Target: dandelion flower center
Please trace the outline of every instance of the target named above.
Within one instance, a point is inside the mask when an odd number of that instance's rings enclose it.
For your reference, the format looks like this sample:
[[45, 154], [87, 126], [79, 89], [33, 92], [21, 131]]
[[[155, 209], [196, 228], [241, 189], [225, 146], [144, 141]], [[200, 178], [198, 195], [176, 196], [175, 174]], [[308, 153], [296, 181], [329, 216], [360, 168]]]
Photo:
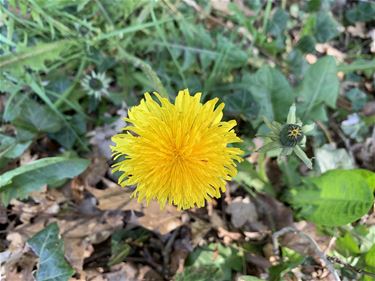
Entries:
[[302, 141], [304, 134], [303, 134], [301, 126], [300, 126], [296, 124], [287, 124], [281, 129], [280, 134], [280, 140], [281, 144], [288, 147], [292, 147], [296, 145], [301, 141]]
[[102, 89], [103, 88], [103, 84], [101, 80], [97, 78], [91, 78], [89, 81], [89, 85], [92, 90], [97, 91]]
[[231, 179], [236, 173], [236, 162], [241, 161], [242, 152], [239, 148], [231, 147], [229, 144], [242, 141], [236, 136], [233, 128], [237, 123], [233, 120], [226, 122], [222, 120], [224, 104], [221, 104], [215, 108], [218, 99], [214, 99], [202, 104], [200, 92], [191, 97], [187, 89], [178, 93], [174, 105], [156, 93], [157, 102], [147, 93], [139, 105], [129, 109], [127, 121], [132, 124], [124, 128], [125, 132], [112, 137], [115, 144], [112, 149], [116, 158], [123, 155], [125, 159], [115, 164], [114, 171], [123, 172], [118, 182], [123, 186], [136, 185], [133, 196], [138, 196], [139, 201], [144, 199], [148, 202], [156, 198], [162, 207], [167, 203], [175, 205], [182, 210], [196, 206], [201, 207], [209, 200], [214, 197], [219, 198], [225, 189], [226, 181]]

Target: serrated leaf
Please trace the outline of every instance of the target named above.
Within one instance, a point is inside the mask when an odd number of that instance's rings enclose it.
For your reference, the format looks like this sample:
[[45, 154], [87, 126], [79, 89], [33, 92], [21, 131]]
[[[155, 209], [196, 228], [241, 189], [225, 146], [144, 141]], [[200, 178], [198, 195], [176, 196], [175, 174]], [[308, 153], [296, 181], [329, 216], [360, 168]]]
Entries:
[[289, 108], [293, 101], [293, 92], [287, 80], [281, 72], [276, 69], [266, 66], [258, 70], [255, 74], [244, 77], [243, 81], [246, 85], [247, 89], [251, 92], [255, 100], [259, 106], [259, 111], [258, 118], [252, 121], [253, 125], [258, 125], [262, 122], [262, 118], [266, 117], [270, 120], [276, 120], [274, 121], [284, 122]]
[[[297, 95], [301, 102], [297, 105], [297, 109], [302, 117], [303, 121], [317, 119], [322, 116], [321, 114], [321, 110], [326, 111], [321, 108], [326, 105], [335, 108], [336, 106], [336, 102], [339, 92], [339, 82], [337, 76], [337, 72], [335, 60], [332, 57], [328, 56], [318, 60], [315, 64], [310, 66], [306, 73], [301, 85], [297, 90]], [[319, 115], [311, 114], [319, 111]]]
[[65, 259], [64, 254], [64, 245], [63, 241], [59, 237], [59, 229], [57, 223], [52, 223], [29, 239], [28, 242], [31, 248], [39, 258], [38, 267], [35, 277], [37, 281], [65, 281], [69, 279], [74, 273], [73, 269]]
[[335, 226], [341, 226], [355, 221], [360, 218], [368, 212], [372, 205], [374, 200], [373, 193], [373, 188], [369, 186], [369, 176], [375, 173], [368, 171], [364, 174], [359, 168], [352, 170], [331, 170], [318, 177], [304, 179], [304, 185], [291, 190], [291, 202], [294, 207], [302, 209], [300, 214], [308, 220], [320, 225]]
[[30, 192], [40, 189], [43, 185], [56, 183], [58, 181], [68, 178], [72, 178], [78, 175], [84, 171], [88, 165], [89, 161], [85, 159], [78, 159], [80, 158], [73, 159], [65, 157], [50, 157], [48, 158], [40, 159], [7, 172], [0, 176], [0, 188], [1, 198], [4, 205], [8, 205], [12, 198], [26, 198]]
[[48, 60], [52, 61], [59, 58], [61, 52], [68, 49], [71, 45], [73, 41], [65, 40], [55, 42], [49, 43], [38, 44], [34, 46], [26, 47], [20, 47], [18, 51], [14, 53], [7, 54], [0, 57], [0, 72], [7, 71], [18, 74], [22, 73], [26, 67], [37, 71], [46, 69], [45, 62]]

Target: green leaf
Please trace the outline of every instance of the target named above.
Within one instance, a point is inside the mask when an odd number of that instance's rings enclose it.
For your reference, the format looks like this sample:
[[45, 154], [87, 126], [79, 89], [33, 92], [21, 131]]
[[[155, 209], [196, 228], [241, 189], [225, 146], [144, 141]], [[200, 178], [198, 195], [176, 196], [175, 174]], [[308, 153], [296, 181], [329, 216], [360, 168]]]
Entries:
[[244, 117], [242, 118], [246, 120], [250, 121], [257, 117], [258, 110], [258, 106], [251, 93], [245, 89], [242, 90], [237, 91], [233, 94], [227, 95], [224, 97], [225, 106], [225, 110], [231, 115]]
[[[315, 64], [310, 66], [306, 73], [301, 85], [297, 91], [297, 95], [302, 102], [297, 105], [297, 109], [302, 117], [303, 121], [311, 120], [321, 116], [321, 112], [317, 110], [321, 110], [325, 105], [335, 108], [336, 106], [336, 102], [339, 92], [339, 83], [336, 74], [337, 73], [335, 60], [332, 57], [328, 56], [318, 60]], [[319, 112], [319, 115], [315, 114]]]
[[28, 242], [31, 248], [39, 258], [38, 269], [35, 275], [36, 281], [65, 281], [69, 279], [74, 273], [73, 269], [65, 259], [64, 254], [64, 245], [63, 241], [59, 237], [59, 229], [57, 223], [52, 223], [29, 239]]
[[258, 277], [247, 275], [242, 275], [244, 276], [240, 276], [238, 280], [241, 281], [261, 281], [263, 280], [258, 278]]
[[22, 73], [25, 69], [27, 67], [37, 71], [46, 69], [45, 63], [47, 60], [52, 61], [60, 58], [60, 53], [65, 50], [66, 50], [72, 45], [72, 41], [66, 40], [57, 41], [57, 42], [38, 44], [34, 46], [26, 47], [20, 47], [16, 53], [12, 53], [0, 56], [0, 72], [6, 71], [10, 71], [18, 74]]
[[367, 95], [364, 92], [357, 88], [352, 88], [352, 89], [347, 92], [346, 91], [346, 96], [350, 101], [352, 106], [352, 110], [354, 111], [358, 111], [362, 109], [366, 103], [367, 99]]
[[84, 159], [73, 159], [65, 157], [50, 157], [48, 158], [40, 159], [7, 172], [0, 176], [0, 186], [1, 198], [4, 205], [8, 205], [12, 198], [26, 198], [30, 192], [40, 189], [43, 185], [56, 183], [58, 181], [68, 178], [72, 178], [78, 175], [84, 171], [90, 162]]
[[259, 113], [258, 118], [251, 121], [255, 126], [262, 122], [262, 118], [266, 116], [269, 120], [273, 120], [281, 122], [285, 121], [289, 108], [292, 103], [294, 98], [292, 89], [284, 75], [279, 70], [266, 66], [264, 66], [255, 73], [255, 74], [244, 77], [243, 82], [247, 84], [247, 89], [251, 91], [252, 94], [259, 106]]
[[232, 270], [238, 271], [242, 271], [242, 258], [237, 250], [232, 247], [225, 247], [218, 243], [213, 243], [209, 245], [195, 250], [188, 258], [184, 272], [176, 277], [176, 280], [193, 281], [220, 280], [232, 280]]
[[326, 42], [334, 38], [339, 34], [337, 22], [334, 20], [330, 13], [324, 11], [320, 12], [316, 15], [316, 21], [315, 30], [314, 34], [317, 41], [317, 42], [322, 43]]
[[339, 237], [336, 242], [336, 248], [339, 253], [346, 257], [350, 257], [354, 255], [360, 254], [360, 249], [358, 243], [350, 232], [346, 232], [344, 236]]
[[367, 171], [364, 175], [363, 170], [357, 169], [352, 170], [331, 170], [318, 177], [308, 178], [304, 180], [304, 185], [291, 190], [291, 202], [294, 207], [301, 209], [300, 214], [308, 220], [320, 225], [333, 226], [339, 226], [354, 222], [360, 218], [368, 212], [372, 205], [374, 200], [373, 193], [373, 188], [369, 186], [369, 181], [373, 182], [373, 177], [374, 173]]
[[371, 60], [358, 59], [349, 64], [347, 64], [343, 63], [339, 65], [338, 64], [337, 71], [341, 71], [345, 73], [349, 72], [358, 71], [375, 70], [375, 59]]
[[4, 119], [12, 122], [15, 126], [29, 131], [34, 133], [45, 132], [55, 132], [61, 129], [62, 125], [61, 119], [49, 108], [45, 106], [40, 104], [33, 100], [29, 98], [25, 98], [21, 100], [14, 99], [8, 106], [7, 114], [5, 114]]
[[296, 47], [304, 53], [314, 53], [315, 51], [315, 49], [316, 41], [314, 37], [310, 35], [305, 35], [297, 42]]
[[[366, 270], [375, 274], [375, 246], [374, 244], [368, 252], [367, 252], [365, 256]], [[370, 281], [374, 279], [368, 276], [365, 276], [364, 281]]]
[[24, 142], [20, 142], [15, 138], [2, 134], [0, 134], [0, 158], [14, 159], [22, 155], [23, 152], [28, 148], [31, 143], [31, 141]]
[[287, 25], [287, 23], [289, 18], [288, 13], [284, 10], [280, 8], [278, 8], [275, 12], [273, 16], [271, 21], [269, 21], [269, 25], [267, 27], [267, 32], [276, 37], [281, 35], [284, 31]]
[[359, 2], [356, 6], [351, 9], [347, 10], [345, 15], [348, 20], [352, 23], [354, 23], [358, 21], [361, 22], [367, 22], [373, 20], [375, 16], [375, 3], [365, 2]]
[[303, 256], [296, 252], [288, 248], [284, 247], [282, 249], [282, 256], [283, 256], [285, 260], [281, 263], [277, 265], [272, 266], [269, 270], [270, 274], [269, 279], [271, 281], [275, 281], [284, 280], [283, 278], [285, 274], [289, 272], [294, 268], [303, 263], [305, 259]]

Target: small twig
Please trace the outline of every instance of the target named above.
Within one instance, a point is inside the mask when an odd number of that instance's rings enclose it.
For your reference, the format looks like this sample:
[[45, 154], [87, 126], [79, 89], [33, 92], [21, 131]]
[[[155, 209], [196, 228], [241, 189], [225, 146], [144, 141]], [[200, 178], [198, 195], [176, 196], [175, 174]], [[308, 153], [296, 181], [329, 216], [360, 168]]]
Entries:
[[169, 273], [170, 264], [169, 266], [170, 258], [170, 254], [172, 246], [179, 232], [179, 229], [176, 229], [172, 234], [165, 246], [162, 252], [163, 256], [163, 262], [164, 264], [163, 271], [164, 276], [169, 276], [170, 272]]
[[375, 274], [371, 272], [366, 271], [362, 269], [357, 268], [349, 264], [344, 262], [337, 257], [327, 256], [327, 259], [334, 263], [339, 264], [348, 269], [351, 271], [352, 271], [359, 274], [363, 274], [368, 276], [375, 277]]
[[326, 127], [323, 123], [317, 120], [315, 122], [318, 126], [323, 132], [329, 143], [334, 143], [333, 139], [332, 138], [330, 133]]
[[350, 145], [350, 141], [346, 137], [339, 127], [335, 122], [331, 122], [331, 124], [330, 124], [332, 128], [342, 140], [343, 141], [346, 148], [348, 152], [352, 158], [353, 159], [355, 159], [352, 149]]
[[341, 280], [333, 265], [323, 252], [321, 250], [315, 240], [308, 235], [292, 227], [286, 227], [276, 232], [272, 235], [272, 239], [274, 248], [274, 251], [277, 256], [280, 256], [279, 249], [279, 242], [278, 240], [280, 236], [282, 236], [287, 233], [293, 233], [308, 240], [311, 246], [311, 247], [314, 251], [324, 263], [326, 267], [332, 275], [336, 281], [341, 281]]

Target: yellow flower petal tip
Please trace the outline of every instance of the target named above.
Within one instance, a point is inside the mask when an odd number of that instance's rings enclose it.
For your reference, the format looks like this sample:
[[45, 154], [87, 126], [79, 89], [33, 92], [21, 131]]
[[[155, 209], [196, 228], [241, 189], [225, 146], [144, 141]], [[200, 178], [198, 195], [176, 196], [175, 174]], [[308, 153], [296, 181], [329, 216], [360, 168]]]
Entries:
[[213, 99], [201, 104], [201, 93], [197, 93], [192, 97], [186, 88], [178, 93], [174, 104], [162, 97], [158, 93], [154, 93], [154, 98], [147, 92], [139, 105], [129, 109], [127, 121], [130, 125], [124, 128], [124, 132], [113, 136], [112, 141], [116, 144], [111, 147], [115, 159], [122, 157], [114, 166], [114, 170], [122, 173], [118, 181], [121, 186], [136, 186], [133, 196], [138, 197], [138, 201], [144, 200], [148, 201], [157, 199], [162, 209], [166, 203], [176, 206], [180, 209], [187, 209], [195, 207], [203, 207], [205, 203], [214, 197], [218, 199], [225, 190], [226, 182], [236, 175], [236, 162], [242, 161], [243, 150], [227, 145], [241, 141], [232, 128], [237, 125], [235, 120], [227, 121], [222, 121], [224, 104], [220, 104], [215, 108], [218, 99]]

